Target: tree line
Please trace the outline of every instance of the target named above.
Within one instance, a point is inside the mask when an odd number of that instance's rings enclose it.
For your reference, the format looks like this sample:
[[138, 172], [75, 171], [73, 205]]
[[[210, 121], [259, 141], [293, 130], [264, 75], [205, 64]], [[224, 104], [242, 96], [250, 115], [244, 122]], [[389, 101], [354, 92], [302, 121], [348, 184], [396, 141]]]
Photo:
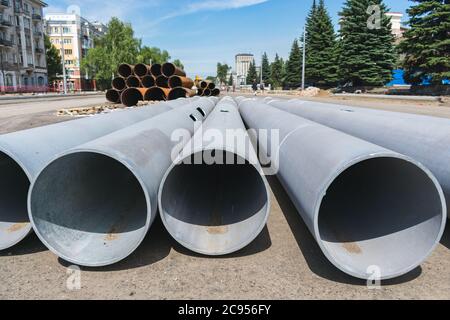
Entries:
[[[407, 11], [409, 18], [409, 27], [398, 45], [392, 31], [391, 19], [387, 15], [388, 9], [383, 0], [346, 0], [340, 13], [340, 29], [338, 33], [335, 32], [332, 20], [323, 0], [314, 0], [306, 21], [306, 40], [302, 35], [293, 42], [288, 60], [284, 61], [277, 53], [272, 63], [265, 52], [262, 58], [262, 79], [265, 84], [270, 84], [275, 88], [297, 88], [301, 86], [303, 61], [303, 45], [306, 45], [305, 63], [305, 85], [326, 88], [335, 87], [339, 85], [362, 86], [382, 86], [393, 80], [393, 70], [400, 67], [404, 69], [404, 78], [408, 83], [419, 84], [426, 79], [435, 84], [441, 84], [443, 80], [450, 79], [450, 0], [410, 0], [415, 3]], [[256, 72], [256, 66], [254, 61], [250, 67], [247, 84], [260, 80]]]

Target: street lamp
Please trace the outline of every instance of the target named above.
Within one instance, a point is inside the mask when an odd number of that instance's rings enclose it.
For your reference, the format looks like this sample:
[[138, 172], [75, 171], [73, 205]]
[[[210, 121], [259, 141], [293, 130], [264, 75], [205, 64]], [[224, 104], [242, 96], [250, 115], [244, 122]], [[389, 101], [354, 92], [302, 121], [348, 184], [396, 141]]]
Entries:
[[305, 73], [306, 55], [306, 23], [305, 23], [303, 35], [303, 55], [302, 72], [302, 91], [306, 90], [305, 89]]

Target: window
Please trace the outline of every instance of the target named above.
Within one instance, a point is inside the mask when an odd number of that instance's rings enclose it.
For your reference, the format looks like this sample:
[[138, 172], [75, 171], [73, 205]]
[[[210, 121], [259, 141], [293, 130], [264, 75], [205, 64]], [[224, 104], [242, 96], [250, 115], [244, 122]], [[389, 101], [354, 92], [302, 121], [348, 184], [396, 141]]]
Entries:
[[72, 49], [66, 49], [64, 50], [66, 55], [72, 55]]
[[68, 38], [67, 38], [65, 39], [64, 40], [64, 44], [71, 44], [72, 43], [72, 39]]
[[19, 16], [14, 17], [16, 18], [16, 25], [19, 26], [20, 26], [20, 21]]
[[72, 65], [73, 63], [73, 61], [71, 60], [65, 60], [65, 64], [68, 65]]
[[70, 33], [71, 32], [69, 27], [63, 27], [63, 33]]

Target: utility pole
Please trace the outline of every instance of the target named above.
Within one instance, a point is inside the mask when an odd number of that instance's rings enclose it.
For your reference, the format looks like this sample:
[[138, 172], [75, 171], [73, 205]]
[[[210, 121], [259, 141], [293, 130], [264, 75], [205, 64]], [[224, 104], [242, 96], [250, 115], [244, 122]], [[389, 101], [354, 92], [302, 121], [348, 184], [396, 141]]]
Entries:
[[67, 82], [65, 64], [65, 54], [63, 36], [63, 28], [61, 23], [60, 28], [60, 36], [61, 50], [63, 75], [63, 84], [64, 94], [67, 95]]
[[303, 55], [302, 60], [303, 58], [302, 69], [302, 91], [306, 90], [305, 89], [305, 74], [306, 56], [306, 23], [304, 27], [303, 38]]

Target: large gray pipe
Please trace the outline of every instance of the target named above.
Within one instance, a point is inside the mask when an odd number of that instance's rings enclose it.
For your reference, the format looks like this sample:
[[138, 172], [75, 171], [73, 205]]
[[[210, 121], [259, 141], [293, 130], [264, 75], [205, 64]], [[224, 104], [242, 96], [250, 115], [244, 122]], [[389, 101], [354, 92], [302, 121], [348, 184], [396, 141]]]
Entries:
[[64, 260], [80, 265], [95, 267], [109, 265], [124, 259], [136, 249], [144, 238], [155, 217], [157, 210], [157, 191], [164, 173], [171, 164], [171, 151], [179, 141], [172, 141], [171, 136], [176, 129], [183, 129], [193, 133], [195, 129], [214, 107], [213, 100], [204, 98], [121, 130], [65, 152], [49, 163], [39, 174], [31, 186], [28, 201], [30, 216], [36, 234], [49, 249]]
[[[163, 223], [174, 239], [187, 248], [195, 252], [208, 255], [224, 255], [240, 250], [252, 242], [259, 234], [266, 224], [270, 209], [270, 198], [268, 186], [234, 101], [228, 97], [220, 102], [203, 125], [166, 173], [159, 191], [159, 208]], [[228, 133], [232, 138], [224, 140], [220, 137], [226, 137]]]
[[95, 116], [7, 134], [0, 136], [0, 250], [7, 249], [22, 240], [31, 230], [27, 212], [26, 199], [30, 183], [49, 160], [58, 154], [66, 150], [143, 120], [153, 117], [167, 111], [171, 110], [170, 106], [181, 103], [177, 100], [148, 107], [132, 110], [112, 112], [108, 114]]
[[373, 143], [406, 155], [415, 159], [430, 169], [437, 178], [442, 186], [448, 204], [450, 201], [450, 119], [386, 111], [366, 109], [332, 104], [327, 104], [296, 100], [288, 101], [273, 101], [269, 103], [279, 109], [290, 112]]
[[[272, 159], [272, 166], [278, 164], [278, 177], [325, 255], [337, 268], [355, 277], [366, 279], [376, 270], [371, 266], [377, 266], [381, 280], [392, 278], [405, 274], [420, 265], [429, 255], [438, 243], [443, 233], [446, 219], [446, 205], [441, 187], [431, 172], [415, 160], [333, 129], [277, 109], [261, 102], [242, 99], [240, 106], [241, 113], [248, 126], [254, 129], [279, 130], [281, 145], [270, 153], [263, 140], [258, 146]], [[276, 141], [271, 141], [269, 133], [269, 146], [276, 146]]]

